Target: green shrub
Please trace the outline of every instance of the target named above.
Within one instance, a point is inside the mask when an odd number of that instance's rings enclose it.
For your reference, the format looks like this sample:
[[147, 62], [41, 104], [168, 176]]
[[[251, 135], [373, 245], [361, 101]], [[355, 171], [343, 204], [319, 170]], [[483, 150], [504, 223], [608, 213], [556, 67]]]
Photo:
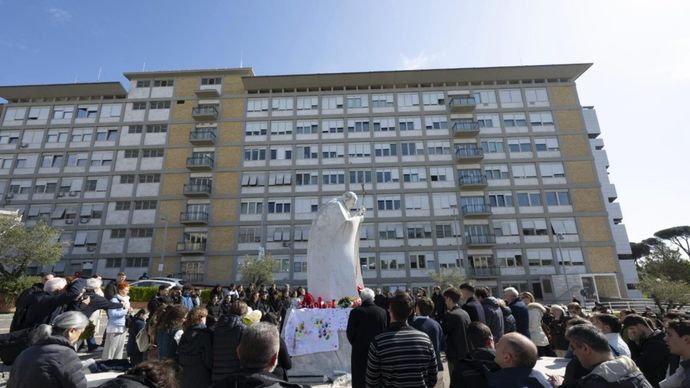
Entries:
[[7, 299], [11, 299], [13, 301], [20, 293], [26, 289], [31, 287], [32, 285], [41, 281], [40, 277], [25, 276], [17, 278], [0, 278], [0, 294]]
[[201, 292], [200, 299], [201, 297], [202, 305], [205, 306], [210, 300], [210, 295], [211, 289], [202, 289]]
[[131, 287], [129, 291], [130, 301], [135, 302], [147, 302], [153, 298], [158, 292], [158, 287], [154, 286], [155, 287]]

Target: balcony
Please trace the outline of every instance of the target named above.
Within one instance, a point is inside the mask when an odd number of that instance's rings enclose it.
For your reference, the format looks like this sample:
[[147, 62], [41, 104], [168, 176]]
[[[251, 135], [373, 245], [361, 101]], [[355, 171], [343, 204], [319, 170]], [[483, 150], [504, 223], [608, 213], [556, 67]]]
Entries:
[[456, 161], [460, 163], [469, 162], [476, 162], [482, 160], [484, 157], [482, 148], [477, 148], [471, 147], [473, 148], [457, 148], [455, 152], [455, 157]]
[[492, 278], [500, 276], [500, 267], [473, 267], [475, 268], [470, 268], [468, 272], [468, 276], [476, 278]]
[[484, 217], [489, 216], [492, 214], [490, 205], [485, 203], [485, 204], [464, 205], [461, 207], [462, 211], [464, 217], [468, 218], [475, 217]]
[[218, 115], [218, 111], [215, 105], [199, 105], [199, 106], [192, 108], [192, 117], [197, 120], [206, 121], [213, 121], [217, 120]]
[[187, 196], [194, 197], [209, 197], [211, 193], [212, 188], [210, 183], [206, 184], [185, 184], [183, 190], [183, 194]]
[[216, 130], [201, 130], [197, 129], [190, 132], [189, 140], [191, 144], [196, 145], [214, 145], [216, 142]]
[[214, 159], [209, 156], [195, 156], [187, 158], [186, 162], [187, 168], [191, 170], [212, 170], [214, 166]]
[[467, 188], [465, 189], [474, 188], [482, 188], [487, 186], [487, 179], [485, 175], [467, 175], [465, 176], [460, 176], [458, 181], [461, 188]]
[[202, 254], [206, 252], [206, 242], [200, 243], [195, 243], [187, 241], [188, 242], [178, 242], [176, 248], [176, 252], [183, 254]]
[[476, 121], [470, 120], [455, 120], [451, 126], [453, 133], [455, 137], [473, 137], [479, 134], [480, 130], [479, 125]]
[[466, 235], [464, 240], [466, 245], [469, 247], [488, 246], [495, 245], [496, 241], [495, 235], [491, 234], [485, 234], [481, 235]]
[[199, 99], [209, 99], [218, 98], [220, 95], [218, 89], [210, 87], [202, 87], [203, 88], [195, 90], [194, 92]]
[[180, 224], [207, 224], [209, 216], [207, 212], [181, 212], [180, 215]]
[[449, 106], [451, 113], [468, 113], [474, 111], [476, 107], [477, 103], [474, 96], [468, 95], [463, 95], [459, 96], [454, 96], [450, 97], [449, 102]]

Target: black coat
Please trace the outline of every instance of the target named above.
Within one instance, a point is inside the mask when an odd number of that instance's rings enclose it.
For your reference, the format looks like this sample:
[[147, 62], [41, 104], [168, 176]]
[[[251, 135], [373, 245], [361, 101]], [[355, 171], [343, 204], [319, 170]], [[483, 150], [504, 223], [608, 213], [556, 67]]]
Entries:
[[446, 312], [443, 318], [442, 326], [446, 340], [446, 355], [448, 360], [454, 360], [458, 361], [464, 359], [469, 353], [470, 349], [470, 345], [467, 339], [467, 329], [471, 322], [468, 313], [456, 305], [450, 310]]
[[204, 325], [195, 325], [185, 330], [181, 338], [177, 349], [179, 364], [181, 368], [180, 377], [178, 380], [180, 383], [180, 388], [185, 388], [206, 387], [211, 384], [211, 373], [213, 366], [213, 332]]
[[223, 315], [216, 325], [213, 336], [213, 364], [212, 379], [214, 382], [222, 379], [236, 372], [240, 369], [240, 364], [236, 350], [239, 344], [246, 326], [241, 320], [241, 317], [234, 315]]
[[143, 376], [133, 375], [120, 375], [115, 378], [100, 385], [98, 388], [159, 388], [156, 384]]
[[352, 346], [351, 361], [352, 388], [364, 387], [365, 378], [367, 366], [367, 359], [370, 345], [373, 338], [385, 330], [387, 323], [387, 314], [384, 309], [376, 305], [372, 301], [368, 300], [362, 303], [362, 305], [352, 310], [349, 316], [346, 332], [348, 340]]
[[521, 300], [517, 299], [512, 303], [508, 305], [511, 311], [516, 323], [516, 332], [517, 332], [529, 338], [530, 338], [529, 327], [529, 315], [527, 307]]
[[111, 280], [106, 286], [104, 290], [104, 295], [106, 299], [111, 300], [117, 293], [117, 281], [115, 280]]
[[287, 370], [292, 369], [292, 361], [290, 356], [287, 350], [287, 345], [281, 336], [279, 339], [280, 344], [278, 356], [278, 363], [272, 374], [288, 382]]
[[149, 312], [149, 316], [153, 316], [158, 308], [163, 304], [171, 304], [173, 303], [173, 299], [171, 297], [167, 296], [162, 296], [156, 295], [148, 302], [147, 307], [147, 308]]
[[472, 297], [468, 299], [462, 307], [468, 314], [472, 322], [477, 321], [486, 324], [486, 320], [485, 316], [484, 309], [480, 303]]
[[265, 371], [243, 369], [219, 381], [214, 382], [211, 388], [278, 388], [282, 387], [289, 388], [310, 388], [310, 386], [305, 384], [303, 385], [290, 383], [280, 380], [274, 375]]
[[50, 323], [52, 319], [61, 313], [66, 306], [72, 304], [79, 296], [85, 288], [85, 280], [81, 279], [77, 279], [67, 287], [63, 293], [57, 294], [48, 293], [42, 290], [34, 293], [31, 295], [28, 302], [29, 306], [23, 328], [30, 327], [45, 323]]
[[485, 314], [486, 324], [490, 329], [494, 338], [496, 344], [504, 334], [504, 320], [503, 311], [494, 297], [489, 297], [483, 300], [482, 305]]
[[217, 322], [221, 315], [221, 303], [214, 304], [210, 302], [205, 306], [208, 312], [207, 321], [207, 327], [214, 328]]
[[67, 339], [60, 336], [52, 336], [26, 349], [18, 356], [13, 365], [7, 387], [12, 388], [86, 388], [87, 384], [80, 359]]
[[488, 376], [493, 372], [501, 368], [495, 361], [495, 350], [487, 348], [480, 348], [475, 350], [466, 358], [457, 363], [450, 378], [451, 379], [450, 388], [461, 388], [465, 387], [478, 388], [488, 388]]
[[43, 291], [43, 283], [36, 283], [31, 287], [23, 291], [17, 298], [15, 304], [15, 313], [13, 316], [10, 327], [10, 332], [20, 330], [25, 327], [25, 323], [26, 313], [30, 307], [29, 303], [32, 299], [32, 295]]
[[438, 293], [440, 294], [432, 294], [431, 298], [434, 304], [434, 317], [437, 321], [441, 321], [446, 311], [445, 299], [442, 294]]
[[143, 360], [143, 352], [140, 352], [136, 343], [136, 337], [138, 333], [142, 330], [146, 330], [146, 323], [143, 319], [139, 318], [133, 318], [130, 323], [128, 330], [128, 340], [126, 346], [126, 352], [132, 364], [135, 365]]
[[89, 318], [93, 312], [98, 310], [117, 309], [122, 308], [122, 304], [112, 302], [99, 295], [95, 294], [92, 294], [88, 296], [90, 300], [89, 304], [78, 303], [76, 310], [80, 311]]
[[665, 334], [657, 329], [651, 335], [640, 342], [640, 353], [633, 359], [648, 381], [654, 386], [658, 386], [659, 382], [664, 379], [669, 362], [669, 349], [665, 341]]

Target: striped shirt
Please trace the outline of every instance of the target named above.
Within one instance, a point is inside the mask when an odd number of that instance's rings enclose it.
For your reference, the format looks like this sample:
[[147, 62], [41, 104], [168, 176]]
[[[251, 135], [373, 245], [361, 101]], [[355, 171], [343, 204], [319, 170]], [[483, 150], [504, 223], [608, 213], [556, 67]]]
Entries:
[[428, 335], [411, 327], [405, 322], [393, 322], [386, 331], [376, 336], [370, 345], [365, 382], [367, 387], [408, 387], [413, 388], [434, 387], [437, 381], [437, 367], [434, 349]]

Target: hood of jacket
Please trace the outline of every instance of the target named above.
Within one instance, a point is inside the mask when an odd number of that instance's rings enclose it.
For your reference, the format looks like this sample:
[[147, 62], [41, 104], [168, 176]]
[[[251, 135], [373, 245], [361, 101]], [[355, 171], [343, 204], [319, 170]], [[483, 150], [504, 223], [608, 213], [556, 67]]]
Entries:
[[483, 304], [485, 304], [495, 309], [499, 307], [498, 300], [494, 297], [488, 297], [483, 300]]
[[621, 356], [612, 360], [604, 362], [595, 367], [590, 374], [586, 375], [585, 379], [591, 375], [596, 375], [611, 383], [629, 379], [641, 375], [641, 371], [638, 368], [633, 360], [626, 356]]
[[62, 336], [56, 335], [52, 335], [48, 337], [38, 341], [33, 345], [60, 345], [71, 348], [73, 350], [74, 350], [74, 346], [70, 343], [68, 339]]
[[536, 309], [540, 310], [543, 315], [546, 311], [546, 309], [542, 304], [534, 302], [527, 305], [528, 309]]

